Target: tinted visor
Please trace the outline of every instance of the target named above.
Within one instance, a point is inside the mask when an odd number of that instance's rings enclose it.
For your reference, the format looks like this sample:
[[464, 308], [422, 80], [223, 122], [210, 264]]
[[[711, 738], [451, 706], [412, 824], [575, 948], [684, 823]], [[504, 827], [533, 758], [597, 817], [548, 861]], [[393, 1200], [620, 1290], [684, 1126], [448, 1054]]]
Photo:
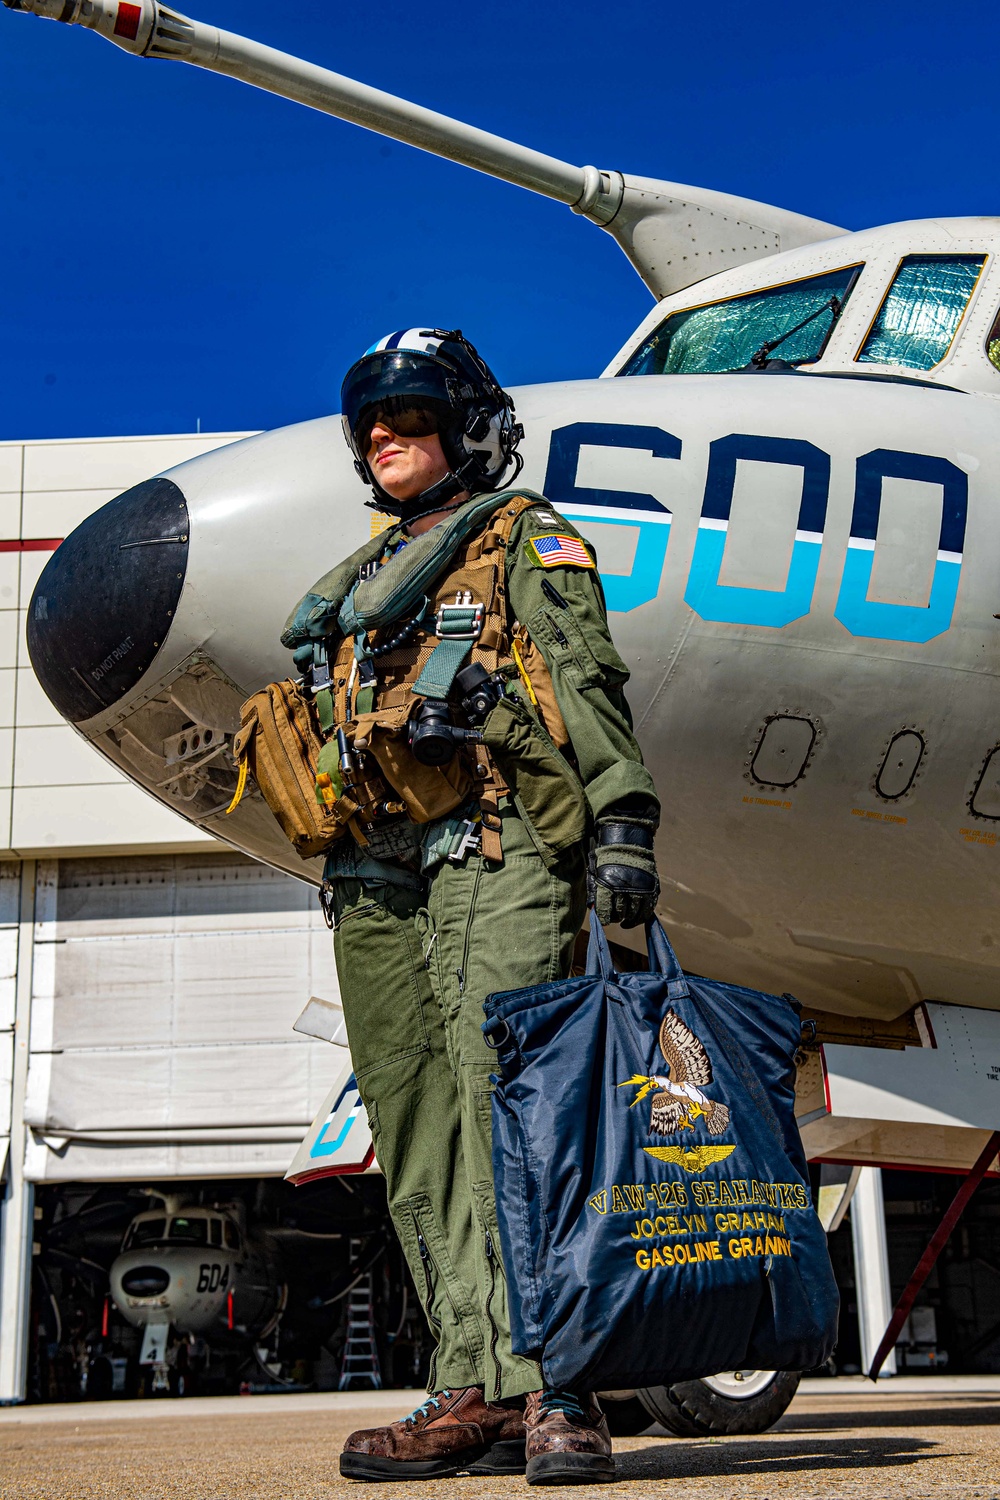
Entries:
[[371, 435], [375, 424], [386, 426], [397, 437], [426, 437], [441, 430], [442, 420], [449, 410], [437, 402], [433, 408], [430, 403], [418, 404], [411, 397], [394, 396], [364, 410], [354, 430], [354, 440], [361, 455], [367, 455], [371, 445]]
[[377, 352], [366, 356], [349, 370], [342, 387], [342, 410], [345, 428], [357, 457], [364, 459], [375, 415], [364, 433], [359, 430], [361, 418], [380, 406], [387, 412], [398, 403], [399, 410], [415, 408], [441, 412], [451, 407], [448, 371], [435, 361], [416, 353], [398, 350]]

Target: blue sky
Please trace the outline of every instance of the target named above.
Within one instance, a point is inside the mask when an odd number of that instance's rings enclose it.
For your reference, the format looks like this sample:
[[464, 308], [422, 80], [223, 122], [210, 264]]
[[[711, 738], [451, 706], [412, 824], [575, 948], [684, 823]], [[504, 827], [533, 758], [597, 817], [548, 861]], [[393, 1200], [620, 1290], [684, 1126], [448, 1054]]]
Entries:
[[[0, 194], [4, 272], [0, 329], [0, 439], [192, 431], [267, 428], [337, 409], [342, 370], [379, 335], [415, 323], [463, 327], [507, 384], [596, 375], [649, 308], [650, 296], [612, 239], [559, 205], [249, 88], [182, 65], [133, 59], [90, 32], [0, 10]], [[988, 6], [719, 3], [704, 6], [509, 0], [497, 5], [438, 0], [431, 7], [384, 0], [377, 6], [200, 0], [188, 12], [571, 161], [704, 185], [763, 199], [853, 228], [917, 216], [1000, 214], [995, 158], [1000, 13]]]

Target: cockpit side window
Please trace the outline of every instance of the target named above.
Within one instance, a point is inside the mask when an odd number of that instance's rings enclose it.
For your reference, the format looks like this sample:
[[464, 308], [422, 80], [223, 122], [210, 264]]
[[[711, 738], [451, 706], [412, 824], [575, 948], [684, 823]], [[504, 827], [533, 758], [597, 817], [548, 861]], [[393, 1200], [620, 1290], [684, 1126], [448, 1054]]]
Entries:
[[985, 262], [986, 254], [908, 256], [903, 259], [857, 357], [858, 362], [897, 365], [926, 371], [940, 362], [947, 353]]
[[988, 357], [993, 365], [1000, 371], [1000, 312], [998, 312], [986, 340], [986, 350]]
[[214, 1218], [210, 1222], [210, 1240], [212, 1247], [222, 1247], [222, 1221]]
[[618, 373], [622, 375], [726, 373], [745, 369], [772, 356], [793, 365], [818, 360], [862, 269], [857, 263], [834, 271], [670, 314], [650, 335]]
[[227, 1219], [224, 1222], [226, 1248], [235, 1250], [239, 1250], [239, 1235], [236, 1227], [231, 1220]]

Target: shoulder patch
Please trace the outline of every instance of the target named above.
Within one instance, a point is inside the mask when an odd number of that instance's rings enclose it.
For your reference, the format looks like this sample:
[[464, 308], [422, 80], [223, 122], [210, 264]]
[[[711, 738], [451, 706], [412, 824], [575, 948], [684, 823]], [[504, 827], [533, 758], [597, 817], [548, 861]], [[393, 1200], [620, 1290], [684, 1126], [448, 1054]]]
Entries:
[[558, 533], [549, 533], [529, 538], [524, 545], [525, 556], [534, 567], [546, 568], [567, 566], [595, 570], [595, 562], [584, 543], [576, 536]]

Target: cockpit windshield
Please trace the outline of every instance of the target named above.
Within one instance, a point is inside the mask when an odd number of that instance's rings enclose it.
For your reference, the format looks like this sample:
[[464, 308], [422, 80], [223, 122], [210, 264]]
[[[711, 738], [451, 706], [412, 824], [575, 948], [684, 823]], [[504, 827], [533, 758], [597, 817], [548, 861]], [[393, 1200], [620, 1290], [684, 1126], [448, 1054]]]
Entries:
[[165, 1238], [166, 1221], [164, 1217], [148, 1219], [141, 1219], [133, 1222], [126, 1235], [122, 1249], [136, 1248], [161, 1242]]
[[618, 373], [622, 375], [726, 373], [760, 364], [760, 356], [773, 348], [776, 356], [792, 365], [818, 360], [862, 267], [853, 265], [828, 273], [671, 314], [651, 334]]
[[175, 1216], [171, 1222], [169, 1232], [169, 1240], [202, 1245], [207, 1244], [208, 1234], [208, 1221], [204, 1218]]

